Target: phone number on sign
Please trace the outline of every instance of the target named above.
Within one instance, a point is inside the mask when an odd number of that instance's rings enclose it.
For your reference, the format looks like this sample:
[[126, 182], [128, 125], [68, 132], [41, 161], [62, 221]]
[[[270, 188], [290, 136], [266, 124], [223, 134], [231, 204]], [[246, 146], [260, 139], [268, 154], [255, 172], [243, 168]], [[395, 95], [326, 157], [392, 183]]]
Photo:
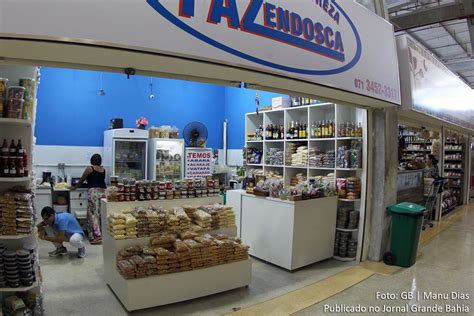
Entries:
[[399, 99], [398, 89], [395, 89], [385, 85], [383, 85], [378, 82], [370, 80], [354, 79], [354, 87], [360, 90], [365, 90], [374, 94], [378, 95], [383, 96], [386, 98], [396, 101], [400, 100]]

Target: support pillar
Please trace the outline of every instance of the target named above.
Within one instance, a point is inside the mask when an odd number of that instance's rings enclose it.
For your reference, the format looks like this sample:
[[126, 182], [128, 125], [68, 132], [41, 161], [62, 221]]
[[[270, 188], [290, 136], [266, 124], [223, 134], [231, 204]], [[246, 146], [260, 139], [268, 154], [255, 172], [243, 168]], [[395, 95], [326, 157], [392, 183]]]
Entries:
[[372, 149], [369, 153], [369, 168], [370, 168], [368, 185], [368, 201], [369, 217], [367, 223], [369, 225], [368, 232], [368, 250], [367, 259], [374, 261], [380, 261], [385, 253], [389, 248], [391, 220], [387, 213], [386, 208], [391, 205], [396, 203], [397, 195], [397, 175], [398, 153], [398, 117], [395, 107], [382, 110], [373, 110], [372, 117], [370, 124], [370, 142], [372, 142]]

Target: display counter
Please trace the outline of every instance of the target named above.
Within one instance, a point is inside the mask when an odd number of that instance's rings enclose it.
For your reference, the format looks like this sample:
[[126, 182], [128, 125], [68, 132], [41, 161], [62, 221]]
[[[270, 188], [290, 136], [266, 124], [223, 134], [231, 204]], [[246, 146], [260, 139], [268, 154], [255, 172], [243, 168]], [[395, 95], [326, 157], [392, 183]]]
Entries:
[[249, 254], [253, 256], [289, 270], [294, 270], [319, 261], [333, 257], [335, 236], [337, 211], [337, 196], [299, 201], [289, 201], [266, 197], [259, 197], [245, 193], [241, 190], [236, 190], [231, 193], [232, 198], [228, 199], [236, 212], [236, 218], [240, 218], [240, 226], [237, 219], [237, 224], [240, 229], [242, 242], [250, 246]]
[[402, 170], [398, 171], [397, 180], [397, 203], [402, 202], [410, 202], [424, 205], [424, 186], [423, 169], [419, 169], [417, 170]]
[[[252, 264], [250, 259], [189, 271], [159, 275], [127, 280], [117, 271], [116, 260], [117, 253], [127, 247], [135, 245], [149, 245], [150, 237], [120, 240], [115, 240], [108, 231], [108, 224], [107, 215], [111, 213], [121, 213], [139, 206], [147, 206], [152, 205], [167, 208], [177, 207], [183, 205], [199, 206], [216, 203], [222, 203], [222, 197], [169, 200], [161, 201], [156, 200], [139, 202], [113, 202], [101, 201], [101, 214], [103, 237], [104, 276], [106, 282], [126, 309], [130, 311], [164, 305], [196, 298], [229, 290], [249, 285], [251, 281]], [[236, 232], [235, 226], [205, 233], [213, 234], [222, 233], [235, 236]]]

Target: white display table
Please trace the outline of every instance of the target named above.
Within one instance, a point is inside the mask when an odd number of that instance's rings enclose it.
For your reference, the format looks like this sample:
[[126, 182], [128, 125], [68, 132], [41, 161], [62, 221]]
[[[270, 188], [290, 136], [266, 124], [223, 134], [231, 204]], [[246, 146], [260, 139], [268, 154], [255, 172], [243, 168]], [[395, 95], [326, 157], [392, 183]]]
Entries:
[[[135, 202], [113, 202], [101, 201], [101, 213], [103, 237], [104, 275], [106, 282], [127, 310], [130, 311], [170, 304], [209, 295], [249, 285], [251, 281], [252, 264], [250, 259], [191, 271], [160, 275], [137, 279], [125, 280], [119, 273], [116, 267], [116, 254], [122, 249], [132, 245], [147, 245], [151, 237], [121, 240], [116, 240], [107, 232], [107, 212], [121, 212], [129, 210], [136, 206], [155, 205], [168, 208], [186, 205], [198, 206], [218, 202], [222, 203], [222, 198], [218, 197], [205, 198]], [[236, 227], [232, 227], [209, 232], [210, 233], [223, 233], [236, 236]]]
[[[334, 236], [336, 227], [337, 207], [337, 196], [293, 202], [272, 198], [255, 197], [240, 190], [233, 193], [232, 206], [238, 207], [238, 200], [235, 195], [240, 193], [241, 238], [243, 243], [250, 246], [249, 253], [253, 256], [289, 270], [293, 270], [332, 257], [334, 250]], [[240, 212], [235, 208], [236, 213]]]

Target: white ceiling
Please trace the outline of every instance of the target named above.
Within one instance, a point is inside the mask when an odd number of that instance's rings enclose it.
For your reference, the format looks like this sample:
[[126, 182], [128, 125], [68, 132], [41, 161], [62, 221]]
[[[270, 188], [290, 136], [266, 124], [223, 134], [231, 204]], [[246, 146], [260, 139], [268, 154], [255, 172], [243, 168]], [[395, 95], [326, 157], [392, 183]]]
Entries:
[[[411, 28], [405, 31], [434, 53], [442, 62], [463, 80], [472, 88], [474, 88], [474, 63], [471, 39], [469, 33], [468, 20], [464, 19], [457, 19], [449, 21]], [[420, 11], [420, 14], [425, 14], [425, 9], [443, 5], [455, 4], [456, 0], [385, 0], [389, 11], [390, 17], [403, 16], [403, 14], [416, 12]]]

